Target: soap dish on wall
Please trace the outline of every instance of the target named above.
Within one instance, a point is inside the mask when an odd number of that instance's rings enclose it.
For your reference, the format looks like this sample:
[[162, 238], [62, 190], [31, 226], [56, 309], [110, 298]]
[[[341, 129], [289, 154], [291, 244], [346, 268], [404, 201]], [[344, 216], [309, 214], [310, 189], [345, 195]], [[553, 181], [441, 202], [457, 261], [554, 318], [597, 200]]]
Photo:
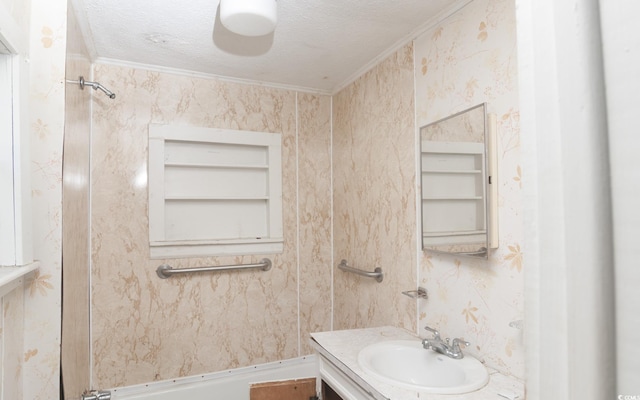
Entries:
[[423, 287], [418, 287], [418, 289], [417, 290], [403, 291], [402, 294], [412, 298], [428, 299], [428, 295], [426, 289]]

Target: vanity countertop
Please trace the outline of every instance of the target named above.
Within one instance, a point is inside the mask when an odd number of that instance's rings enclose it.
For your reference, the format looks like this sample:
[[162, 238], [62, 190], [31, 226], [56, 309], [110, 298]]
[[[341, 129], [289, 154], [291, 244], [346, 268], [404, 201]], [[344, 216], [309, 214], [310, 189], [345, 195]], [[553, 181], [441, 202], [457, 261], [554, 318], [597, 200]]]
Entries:
[[498, 393], [509, 393], [516, 394], [518, 400], [524, 400], [524, 384], [516, 379], [489, 368], [490, 379], [488, 384], [481, 389], [470, 393], [456, 395], [446, 394], [447, 395], [425, 393], [393, 386], [379, 380], [367, 374], [358, 364], [358, 353], [365, 347], [375, 343], [392, 340], [421, 340], [418, 336], [404, 329], [389, 326], [385, 327], [311, 333], [311, 343], [318, 353], [330, 361], [345, 374], [371, 394], [375, 399], [382, 400], [388, 399], [397, 400], [411, 399], [430, 400], [503, 400], [510, 397], [502, 396]]

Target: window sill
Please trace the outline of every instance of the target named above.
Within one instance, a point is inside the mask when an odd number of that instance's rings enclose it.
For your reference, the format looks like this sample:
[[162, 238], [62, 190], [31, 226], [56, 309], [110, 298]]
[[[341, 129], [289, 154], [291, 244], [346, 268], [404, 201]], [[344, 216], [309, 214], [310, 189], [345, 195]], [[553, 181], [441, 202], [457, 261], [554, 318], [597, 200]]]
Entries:
[[19, 286], [23, 281], [25, 276], [26, 276], [39, 268], [39, 261], [21, 266], [0, 266], [0, 297], [2, 297], [9, 293]]

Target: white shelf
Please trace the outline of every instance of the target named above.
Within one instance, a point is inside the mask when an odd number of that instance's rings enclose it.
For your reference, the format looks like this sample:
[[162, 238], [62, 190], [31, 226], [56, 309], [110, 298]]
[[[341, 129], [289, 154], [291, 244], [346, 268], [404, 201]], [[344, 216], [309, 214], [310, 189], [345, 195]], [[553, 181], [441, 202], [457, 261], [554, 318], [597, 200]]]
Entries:
[[166, 162], [164, 167], [187, 168], [201, 168], [224, 169], [253, 169], [268, 170], [269, 166], [267, 165], [261, 165], [239, 164], [212, 164], [198, 163], [176, 162]]
[[468, 236], [473, 235], [484, 234], [485, 232], [481, 230], [472, 230], [468, 231], [438, 231], [440, 232], [432, 231], [425, 231], [423, 234], [424, 237], [436, 237], [459, 236]]
[[483, 204], [485, 200], [484, 175], [482, 168], [484, 164], [484, 144], [472, 142], [423, 142], [421, 179], [422, 187], [422, 211], [423, 243], [434, 245], [453, 243], [465, 243], [471, 240], [475, 241], [485, 235], [485, 208]]
[[422, 200], [424, 201], [434, 201], [453, 200], [472, 200], [474, 201], [479, 200], [483, 200], [483, 196], [444, 196], [442, 197], [426, 197]]
[[182, 196], [174, 196], [169, 195], [165, 196], [165, 201], [252, 201], [256, 200], [265, 201], [270, 199], [266, 196], [256, 197], [226, 197], [192, 196], [188, 195]]
[[483, 172], [480, 170], [439, 170], [425, 169], [421, 172], [424, 174], [480, 174]]
[[223, 255], [268, 254], [281, 252], [283, 248], [282, 211], [281, 134], [274, 133], [241, 131], [207, 128], [149, 125], [149, 240], [152, 258], [193, 257]]

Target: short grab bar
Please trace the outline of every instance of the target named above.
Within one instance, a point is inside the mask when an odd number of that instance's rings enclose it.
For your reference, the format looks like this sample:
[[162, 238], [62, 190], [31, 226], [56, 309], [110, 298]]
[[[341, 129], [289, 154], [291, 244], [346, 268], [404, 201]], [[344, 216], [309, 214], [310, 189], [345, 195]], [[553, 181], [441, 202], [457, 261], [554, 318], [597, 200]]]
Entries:
[[337, 267], [344, 271], [371, 278], [374, 278], [378, 282], [383, 282], [383, 274], [382, 270], [379, 266], [372, 272], [362, 270], [348, 266], [347, 262], [344, 258]]
[[156, 271], [158, 276], [162, 279], [166, 279], [176, 274], [201, 272], [222, 271], [246, 269], [260, 269], [263, 271], [271, 270], [272, 264], [271, 259], [263, 258], [260, 263], [231, 265], [198, 267], [192, 268], [185, 268], [175, 269], [169, 265], [165, 264], [159, 266]]

